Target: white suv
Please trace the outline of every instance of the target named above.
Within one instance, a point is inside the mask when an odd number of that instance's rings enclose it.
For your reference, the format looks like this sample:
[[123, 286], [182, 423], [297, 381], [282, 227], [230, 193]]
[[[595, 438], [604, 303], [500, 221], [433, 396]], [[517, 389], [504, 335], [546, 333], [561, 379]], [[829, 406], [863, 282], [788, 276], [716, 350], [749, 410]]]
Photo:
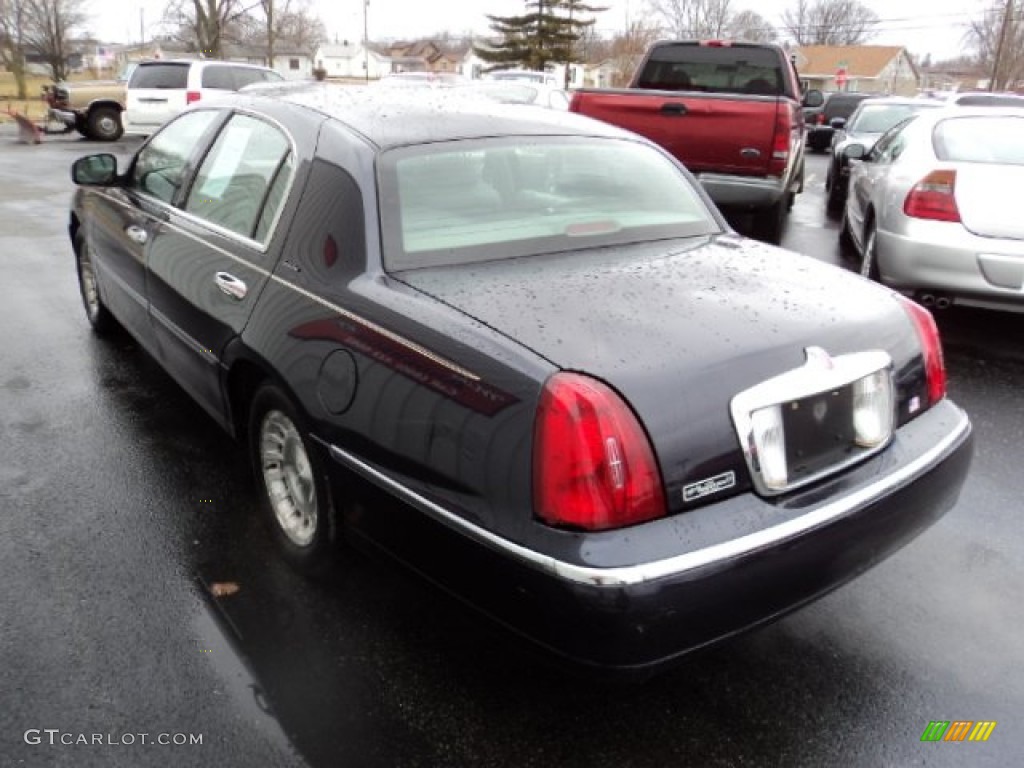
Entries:
[[147, 135], [152, 133], [166, 121], [181, 112], [189, 105], [211, 95], [239, 90], [243, 87], [255, 83], [276, 82], [285, 80], [280, 74], [266, 67], [215, 60], [157, 60], [139, 63], [127, 84], [125, 110], [122, 116], [125, 135]]

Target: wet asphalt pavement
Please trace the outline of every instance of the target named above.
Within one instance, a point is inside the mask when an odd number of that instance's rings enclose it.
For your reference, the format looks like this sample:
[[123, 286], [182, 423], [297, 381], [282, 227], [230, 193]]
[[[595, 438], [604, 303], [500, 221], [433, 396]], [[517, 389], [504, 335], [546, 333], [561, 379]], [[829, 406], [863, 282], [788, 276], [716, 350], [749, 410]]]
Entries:
[[[35, 147], [18, 144], [0, 127], [0, 741], [0, 766], [579, 766], [1013, 766], [1024, 752], [1024, 471], [1024, 404], [1024, 316], [951, 310], [938, 318], [946, 340], [951, 396], [970, 412], [978, 436], [975, 462], [959, 505], [921, 538], [855, 582], [776, 624], [688, 658], [682, 665], [639, 686], [583, 679], [560, 670], [391, 562], [351, 551], [327, 581], [308, 583], [280, 563], [255, 512], [257, 501], [243, 454], [127, 336], [106, 343], [92, 337], [80, 305], [66, 228], [72, 158], [109, 148], [62, 135]], [[808, 189], [795, 208], [785, 245], [837, 264], [836, 223], [823, 215], [824, 159], [814, 155]], [[988, 743], [921, 743], [929, 720], [997, 720]], [[161, 736], [203, 739], [201, 744], [156, 744]], [[120, 141], [113, 149], [125, 157], [134, 144]], [[214, 597], [228, 583], [238, 592]]]

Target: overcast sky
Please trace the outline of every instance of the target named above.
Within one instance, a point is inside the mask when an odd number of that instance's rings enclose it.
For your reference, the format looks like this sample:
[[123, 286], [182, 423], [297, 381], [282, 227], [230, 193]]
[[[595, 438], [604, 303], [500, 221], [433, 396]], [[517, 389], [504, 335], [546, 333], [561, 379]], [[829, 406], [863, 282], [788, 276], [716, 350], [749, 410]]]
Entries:
[[[861, 0], [880, 16], [879, 34], [869, 42], [876, 44], [904, 44], [915, 54], [931, 53], [934, 58], [947, 58], [959, 54], [966, 23], [991, 4], [982, 0]], [[445, 30], [458, 33], [469, 30], [484, 33], [488, 28], [485, 14], [506, 15], [518, 12], [525, 6], [522, 0], [371, 0], [368, 10], [369, 33], [371, 39], [427, 36]], [[112, 42], [137, 41], [140, 35], [140, 10], [145, 22], [147, 39], [153, 35], [166, 0], [92, 0], [93, 23], [90, 28], [95, 34]], [[332, 38], [361, 40], [363, 24], [363, 0], [313, 0]], [[598, 16], [597, 29], [604, 34], [611, 34], [625, 26], [626, 19], [645, 14], [646, 0], [592, 0], [592, 4], [609, 6], [609, 10]], [[734, 10], [753, 9], [777, 26], [782, 13], [795, 0], [733, 0]]]

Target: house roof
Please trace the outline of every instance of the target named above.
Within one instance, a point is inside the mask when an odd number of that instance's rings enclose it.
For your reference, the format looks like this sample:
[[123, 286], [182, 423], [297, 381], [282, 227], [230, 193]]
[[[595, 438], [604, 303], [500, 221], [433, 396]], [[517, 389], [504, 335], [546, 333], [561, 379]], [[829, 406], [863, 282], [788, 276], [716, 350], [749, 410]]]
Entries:
[[801, 46], [796, 49], [797, 64], [800, 74], [807, 77], [824, 76], [833, 76], [840, 67], [846, 68], [847, 78], [877, 78], [891, 61], [906, 50], [901, 46], [815, 46]]

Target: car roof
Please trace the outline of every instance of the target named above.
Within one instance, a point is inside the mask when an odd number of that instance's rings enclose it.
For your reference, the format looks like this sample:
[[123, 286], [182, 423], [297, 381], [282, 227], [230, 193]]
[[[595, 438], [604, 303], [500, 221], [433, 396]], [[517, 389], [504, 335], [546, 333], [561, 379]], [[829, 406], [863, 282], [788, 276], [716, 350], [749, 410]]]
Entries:
[[154, 59], [138, 62], [138, 66], [145, 67], [169, 64], [178, 65], [199, 65], [203, 66], [214, 65], [228, 66], [261, 70], [266, 70], [270, 69], [269, 67], [241, 62], [228, 61], [217, 59], [170, 58], [168, 59]]
[[568, 112], [524, 105], [505, 105], [476, 94], [457, 93], [461, 89], [398, 89], [400, 93], [364, 86], [348, 86], [315, 81], [300, 84], [292, 83], [229, 97], [218, 103], [228, 104], [240, 100], [258, 109], [269, 108], [282, 103], [314, 113], [319, 113], [347, 126], [381, 149], [416, 144], [473, 138], [509, 136], [600, 136], [641, 140], [636, 135], [608, 124]]
[[861, 102], [862, 105], [884, 104], [903, 105], [915, 105], [929, 107], [939, 107], [943, 106], [943, 102], [934, 99], [917, 97], [885, 96], [880, 96], [876, 97], [871, 97]]

